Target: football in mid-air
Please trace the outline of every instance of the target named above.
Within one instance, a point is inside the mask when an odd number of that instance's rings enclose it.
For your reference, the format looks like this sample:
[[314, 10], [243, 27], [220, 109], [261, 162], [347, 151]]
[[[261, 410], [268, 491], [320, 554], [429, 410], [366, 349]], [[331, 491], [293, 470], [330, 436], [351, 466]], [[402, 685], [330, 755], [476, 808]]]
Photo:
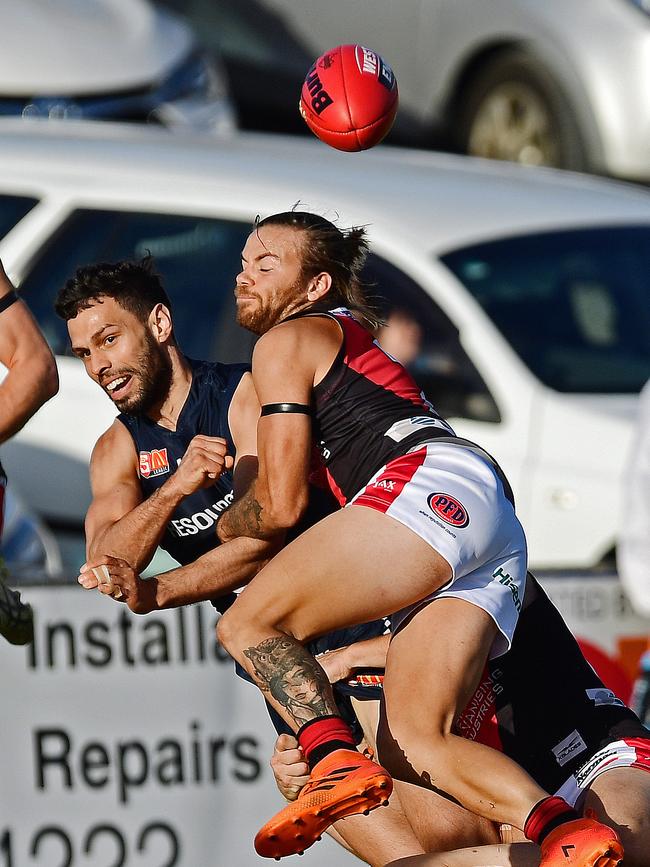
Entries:
[[328, 145], [343, 151], [358, 151], [370, 148], [379, 143], [391, 129], [398, 107], [398, 88], [392, 69], [377, 53], [359, 44], [340, 45], [321, 55], [309, 70], [302, 87], [299, 107], [304, 120], [315, 135]]

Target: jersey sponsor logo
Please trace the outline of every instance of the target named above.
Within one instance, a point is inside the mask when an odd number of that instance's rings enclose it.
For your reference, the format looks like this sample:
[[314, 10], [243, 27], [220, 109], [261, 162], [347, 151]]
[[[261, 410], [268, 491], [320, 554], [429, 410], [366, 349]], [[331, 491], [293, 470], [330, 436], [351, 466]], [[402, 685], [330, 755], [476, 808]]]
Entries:
[[388, 437], [396, 442], [400, 442], [410, 435], [424, 430], [428, 428], [435, 428], [453, 436], [453, 430], [443, 419], [426, 416], [420, 416], [400, 420], [392, 425], [385, 433], [384, 436]]
[[464, 506], [456, 499], [447, 493], [436, 492], [429, 495], [427, 503], [432, 512], [442, 519], [446, 523], [458, 528], [466, 527], [470, 521], [468, 513]]
[[217, 501], [204, 510], [195, 512], [190, 516], [174, 519], [170, 523], [170, 527], [175, 534], [180, 537], [192, 536], [209, 529], [213, 527], [222, 513], [230, 506], [234, 498], [234, 494], [232, 490], [224, 498]]
[[158, 476], [169, 472], [169, 462], [166, 448], [149, 451], [140, 451], [139, 456], [139, 466], [140, 476], [146, 478], [154, 476]]
[[398, 483], [394, 480], [382, 479], [373, 483], [372, 487], [376, 488], [380, 488], [390, 492], [395, 492], [395, 485]]
[[518, 612], [521, 612], [521, 603], [518, 586], [510, 574], [504, 571], [502, 567], [498, 567], [492, 574], [493, 579], [497, 580], [501, 584], [508, 587], [511, 593], [515, 607]]
[[634, 748], [629, 746], [625, 741], [615, 741], [597, 752], [574, 773], [573, 777], [578, 787], [582, 788], [593, 781], [605, 767], [609, 769], [613, 767], [628, 767], [635, 761], [636, 755]]
[[579, 731], [575, 730], [554, 747], [552, 749], [557, 761], [558, 765], [563, 766], [570, 761], [577, 755], [587, 750], [587, 746]]
[[492, 724], [496, 726], [496, 704], [497, 696], [504, 690], [500, 684], [495, 683], [490, 674], [486, 672], [467, 705], [462, 712], [455, 724], [455, 729], [460, 736], [470, 740], [481, 740], [482, 731], [486, 725]]
[[608, 705], [613, 705], [625, 707], [624, 702], [615, 695], [611, 690], [604, 688], [595, 688], [593, 689], [587, 689], [586, 692], [588, 698], [594, 702], [595, 706]]

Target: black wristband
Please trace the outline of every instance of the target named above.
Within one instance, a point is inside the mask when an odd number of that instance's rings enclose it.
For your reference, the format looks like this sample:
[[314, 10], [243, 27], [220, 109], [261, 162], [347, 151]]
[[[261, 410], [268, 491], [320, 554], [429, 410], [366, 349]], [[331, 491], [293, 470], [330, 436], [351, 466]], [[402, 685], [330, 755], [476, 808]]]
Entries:
[[15, 290], [12, 290], [0, 299], [0, 313], [4, 312], [7, 309], [15, 302], [19, 300], [19, 298]]
[[276, 403], [263, 405], [261, 408], [261, 416], [264, 416], [277, 413], [296, 413], [308, 415], [312, 414], [311, 406], [297, 403], [286, 402], [284, 403]]

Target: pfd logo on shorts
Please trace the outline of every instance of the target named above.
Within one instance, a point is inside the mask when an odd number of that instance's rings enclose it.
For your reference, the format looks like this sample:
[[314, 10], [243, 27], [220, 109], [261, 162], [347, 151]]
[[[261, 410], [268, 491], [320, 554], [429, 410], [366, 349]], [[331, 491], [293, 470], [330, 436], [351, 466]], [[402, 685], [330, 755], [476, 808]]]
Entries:
[[437, 492], [429, 495], [427, 502], [431, 511], [447, 523], [455, 527], [460, 528], [466, 527], [469, 523], [469, 516], [466, 509], [458, 500], [447, 494]]
[[167, 453], [167, 448], [148, 451], [141, 451], [139, 454], [139, 465], [140, 475], [145, 478], [161, 475], [169, 472], [169, 465]]

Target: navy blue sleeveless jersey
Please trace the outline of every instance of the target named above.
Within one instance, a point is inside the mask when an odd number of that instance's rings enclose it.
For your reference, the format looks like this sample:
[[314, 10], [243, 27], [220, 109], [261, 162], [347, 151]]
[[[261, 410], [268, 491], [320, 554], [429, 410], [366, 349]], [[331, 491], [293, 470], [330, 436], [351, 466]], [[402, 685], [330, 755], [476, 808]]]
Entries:
[[[251, 368], [244, 364], [227, 364], [189, 360], [192, 370], [192, 384], [174, 432], [162, 427], [144, 415], [119, 414], [118, 418], [126, 427], [133, 439], [139, 458], [139, 476], [143, 497], [148, 498], [167, 481], [177, 468], [194, 436], [199, 435], [224, 438], [228, 445], [228, 453], [234, 456], [235, 449], [228, 421], [228, 412], [233, 395], [243, 376]], [[216, 521], [233, 501], [233, 485], [232, 472], [223, 473], [213, 486], [199, 490], [182, 501], [173, 514], [165, 530], [160, 546], [183, 565], [189, 564], [218, 544], [216, 533]]]

